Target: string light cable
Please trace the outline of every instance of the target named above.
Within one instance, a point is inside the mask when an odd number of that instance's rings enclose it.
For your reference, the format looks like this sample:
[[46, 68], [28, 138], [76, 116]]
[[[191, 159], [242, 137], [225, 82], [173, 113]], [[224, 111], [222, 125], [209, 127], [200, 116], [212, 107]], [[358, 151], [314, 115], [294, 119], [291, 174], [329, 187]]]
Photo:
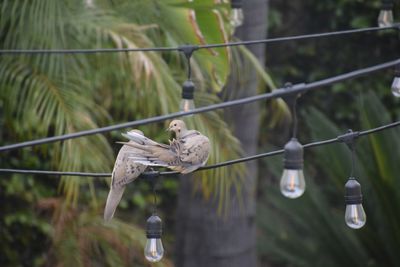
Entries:
[[180, 51], [184, 54], [187, 61], [187, 80], [183, 83], [182, 88], [182, 92], [181, 96], [182, 98], [180, 104], [180, 111], [182, 112], [186, 112], [195, 109], [194, 100], [194, 96], [195, 86], [192, 80], [191, 79], [191, 58], [193, 54], [197, 49], [197, 47], [189, 45], [185, 46], [183, 46]]
[[[204, 49], [228, 47], [247, 45], [251, 45], [271, 43], [312, 39], [327, 37], [340, 36], [361, 33], [376, 32], [385, 30], [398, 29], [400, 28], [400, 23], [393, 24], [381, 27], [370, 27], [338, 31], [301, 35], [255, 40], [242, 41], [221, 43], [200, 45], [191, 45], [197, 49]], [[30, 55], [41, 54], [85, 54], [108, 53], [138, 52], [166, 52], [181, 51], [186, 45], [182, 46], [172, 47], [158, 47], [136, 48], [111, 48], [89, 49], [1, 49], [0, 54], [5, 55], [13, 55], [26, 54]]]
[[[371, 129], [360, 131], [351, 131], [333, 138], [309, 143], [302, 145], [304, 149], [323, 146], [335, 143], [346, 143], [350, 139], [354, 139], [397, 127], [400, 126], [400, 120], [395, 122]], [[11, 169], [0, 169], [0, 175], [9, 173], [30, 174], [37, 174], [61, 176], [72, 176], [95, 177], [110, 177], [112, 173], [99, 173], [77, 172], [50, 171], [34, 170]], [[202, 167], [196, 170], [195, 172], [205, 170], [215, 169], [245, 162], [279, 155], [284, 153], [284, 149], [281, 149], [255, 155], [227, 161]], [[172, 176], [180, 173], [173, 171], [166, 171], [162, 172], [156, 171], [149, 171], [142, 174], [140, 177], [146, 179], [154, 179], [155, 176]]]
[[[292, 135], [288, 142], [284, 145], [283, 164], [283, 171], [280, 182], [280, 190], [283, 196], [292, 199], [298, 198], [302, 196], [306, 188], [306, 184], [303, 171], [304, 163], [304, 150], [302, 144], [298, 141], [297, 136], [298, 127], [297, 110], [297, 104], [298, 98], [302, 95], [299, 93], [294, 93], [283, 98], [284, 100], [290, 108], [293, 120], [292, 121]], [[290, 82], [285, 85], [289, 90], [293, 86]]]
[[[207, 49], [282, 42], [346, 35], [394, 29], [399, 30], [400, 24], [393, 24], [392, 0], [383, 0], [383, 7], [378, 19], [378, 27], [373, 27], [331, 32], [264, 39], [201, 45], [186, 45], [174, 47], [120, 48], [77, 49], [0, 49], [0, 55], [11, 55], [68, 54], [86, 54], [132, 52], [181, 52], [186, 56], [188, 73], [187, 78], [182, 87], [182, 98], [180, 104], [180, 112], [172, 113], [110, 126], [50, 137], [1, 146], [0, 152], [50, 143], [118, 130], [124, 128], [148, 124], [234, 106], [247, 104], [257, 101], [278, 98], [282, 98], [288, 102], [293, 116], [293, 136], [283, 149], [268, 152], [218, 163], [202, 167], [194, 171], [214, 169], [272, 156], [283, 154], [284, 170], [280, 183], [282, 195], [291, 198], [301, 197], [305, 189], [303, 170], [303, 149], [337, 143], [344, 143], [348, 145], [352, 153], [352, 168], [351, 175], [345, 186], [345, 201], [346, 205], [345, 220], [348, 226], [355, 229], [361, 228], [366, 223], [366, 217], [362, 205], [361, 185], [354, 179], [355, 159], [354, 142], [356, 138], [400, 126], [400, 121], [395, 122], [375, 128], [358, 132], [349, 131], [335, 138], [314, 142], [303, 145], [296, 140], [297, 128], [297, 119], [296, 106], [297, 98], [305, 92], [371, 73], [391, 67], [397, 66], [395, 80], [392, 85], [392, 92], [396, 97], [400, 87], [398, 83], [400, 59], [361, 69], [310, 83], [290, 84], [271, 92], [197, 108], [193, 105], [195, 86], [191, 79], [191, 57], [194, 52], [200, 49]], [[141, 174], [140, 177], [152, 182], [154, 200], [153, 213], [148, 219], [146, 225], [146, 236], [147, 240], [144, 251], [145, 258], [151, 262], [158, 262], [163, 258], [164, 250], [161, 239], [162, 233], [162, 221], [156, 213], [157, 198], [156, 193], [156, 182], [158, 177], [177, 175], [177, 171], [166, 171], [162, 172], [151, 170]], [[96, 173], [13, 169], [0, 169], [0, 174], [12, 173], [29, 174], [38, 174], [62, 176], [103, 177], [110, 177], [112, 173]], [[243, 24], [242, 0], [231, 0], [232, 13], [231, 22], [234, 29]]]
[[302, 83], [293, 85], [289, 88], [284, 87], [276, 89], [271, 92], [248, 97], [196, 108], [185, 112], [178, 112], [152, 117], [133, 121], [109, 126], [61, 135], [49, 137], [7, 145], [1, 146], [0, 151], [1, 152], [45, 144], [97, 134], [108, 132], [130, 127], [135, 127], [152, 123], [160, 122], [171, 119], [202, 113], [234, 106], [246, 104], [258, 101], [285, 97], [292, 94], [301, 94], [316, 89], [321, 88], [350, 79], [352, 79], [385, 69], [395, 66], [400, 63], [400, 59], [395, 60], [346, 73], [310, 83]]

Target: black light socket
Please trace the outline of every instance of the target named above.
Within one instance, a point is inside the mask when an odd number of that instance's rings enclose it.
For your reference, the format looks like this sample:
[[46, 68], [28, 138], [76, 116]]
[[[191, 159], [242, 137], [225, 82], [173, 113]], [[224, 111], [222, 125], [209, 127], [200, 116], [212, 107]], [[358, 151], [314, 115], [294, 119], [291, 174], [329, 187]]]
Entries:
[[361, 186], [358, 182], [354, 177], [350, 177], [346, 184], [345, 185], [345, 204], [348, 205], [353, 205], [362, 204], [362, 199]]
[[192, 100], [194, 97], [194, 91], [195, 87], [193, 82], [190, 80], [188, 80], [184, 82], [182, 88], [182, 98], [185, 99]]
[[400, 64], [397, 64], [394, 69], [394, 76], [396, 77], [400, 77]]
[[161, 238], [162, 234], [162, 221], [159, 216], [155, 215], [152, 215], [152, 216], [148, 218], [146, 226], [146, 237], [149, 239], [157, 239]]
[[242, 0], [231, 0], [231, 8], [235, 8], [237, 9], [242, 8]]
[[382, 10], [392, 10], [394, 5], [393, 0], [382, 0], [381, 9]]
[[304, 164], [303, 156], [304, 152], [303, 151], [303, 147], [298, 141], [296, 138], [293, 138], [285, 145], [284, 150], [284, 160], [283, 158], [284, 164], [284, 169], [291, 169], [298, 170], [303, 169], [303, 162]]

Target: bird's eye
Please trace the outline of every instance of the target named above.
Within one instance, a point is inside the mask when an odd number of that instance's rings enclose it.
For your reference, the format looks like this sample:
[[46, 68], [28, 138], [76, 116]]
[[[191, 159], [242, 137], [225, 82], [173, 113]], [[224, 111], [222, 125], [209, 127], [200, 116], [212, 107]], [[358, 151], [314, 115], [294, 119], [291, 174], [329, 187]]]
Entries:
[[177, 126], [176, 122], [174, 125], [175, 126]]

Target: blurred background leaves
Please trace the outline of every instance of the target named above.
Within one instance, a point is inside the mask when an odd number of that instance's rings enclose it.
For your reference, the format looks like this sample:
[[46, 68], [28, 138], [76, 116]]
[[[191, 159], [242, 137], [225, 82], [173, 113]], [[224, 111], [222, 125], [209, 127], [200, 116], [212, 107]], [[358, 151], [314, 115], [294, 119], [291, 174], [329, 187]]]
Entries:
[[[306, 150], [306, 171], [307, 191], [303, 197], [295, 201], [284, 199], [277, 190], [282, 158], [276, 157], [259, 161], [260, 175], [258, 186], [258, 248], [260, 265], [285, 266], [397, 266], [397, 249], [400, 245], [398, 180], [399, 129], [361, 138], [357, 143], [357, 177], [362, 185], [368, 222], [359, 232], [348, 229], [344, 223], [343, 187], [350, 171], [350, 153], [342, 144]], [[180, 53], [154, 53], [150, 52], [92, 55], [25, 55], [0, 57], [0, 145], [99, 127], [115, 123], [177, 111], [181, 84], [186, 78], [186, 62]], [[150, 185], [140, 179], [127, 189], [113, 224], [102, 223], [101, 215], [108, 188], [104, 180], [15, 174], [2, 176], [0, 183], [0, 266], [87, 266], [99, 264], [103, 266], [147, 266], [142, 253], [145, 238], [143, 228], [151, 204]], [[105, 48], [127, 48], [181, 45], [187, 43], [219, 43], [231, 40], [229, 24], [229, 3], [209, 0], [189, 2], [181, 0], [151, 1], [100, 0], [93, 1], [27, 1], [0, 1], [0, 49]], [[261, 65], [257, 65], [260, 91], [269, 90], [286, 82], [309, 82], [390, 60], [398, 57], [398, 33], [384, 32], [314, 40], [269, 44], [266, 48], [268, 76]], [[359, 79], [345, 82], [306, 95], [300, 99], [300, 142], [334, 137], [350, 128], [355, 130], [375, 127], [399, 118], [399, 101], [390, 95], [391, 70], [387, 70]], [[306, 0], [302, 1], [269, 1], [269, 37], [282, 36], [375, 26], [380, 3], [376, 1], [342, 0], [333, 2]], [[2, 153], [0, 167], [55, 170], [109, 172], [119, 146], [114, 144], [121, 137], [116, 132]], [[197, 90], [196, 105], [201, 106], [217, 102], [229, 74], [245, 76], [247, 68], [258, 61], [245, 49], [220, 48], [196, 52], [192, 61], [193, 77]], [[190, 118], [188, 124], [209, 136], [215, 146], [210, 163], [240, 157], [240, 145], [222, 119], [224, 112], [213, 112]], [[264, 152], [283, 145], [288, 137], [287, 111], [282, 102], [263, 102], [259, 151]], [[166, 229], [164, 238], [167, 254], [159, 266], [172, 266], [177, 180], [162, 179], [159, 189], [159, 209], [163, 214]], [[209, 199], [219, 196], [228, 197], [231, 187], [241, 190], [241, 180], [234, 173], [244, 173], [244, 168], [240, 167], [220, 169], [197, 178], [197, 188]], [[159, 141], [166, 141], [163, 123], [147, 125], [142, 130]], [[247, 59], [244, 65], [236, 66], [239, 56]]]
[[[359, 138], [356, 145], [357, 162], [356, 175], [362, 186], [367, 223], [361, 230], [355, 231], [346, 226], [344, 220], [344, 185], [350, 174], [350, 152], [343, 143], [305, 150], [305, 160], [307, 189], [305, 195], [296, 201], [284, 199], [278, 190], [281, 168], [281, 157], [266, 159], [260, 165], [264, 174], [260, 179], [258, 210], [259, 238], [258, 249], [261, 262], [267, 262], [273, 266], [399, 266], [396, 256], [398, 245], [399, 205], [397, 188], [399, 167], [397, 163], [399, 156], [398, 128]], [[302, 96], [298, 105], [301, 115], [299, 121], [301, 143], [332, 138], [344, 133], [349, 129], [360, 130], [376, 127], [399, 119], [399, 100], [392, 96], [390, 90], [393, 72], [389, 69], [363, 78], [348, 81]], [[309, 82], [394, 59], [399, 57], [397, 46], [398, 32], [383, 32], [335, 38], [324, 38], [311, 42], [301, 41], [267, 46], [267, 65], [270, 73], [276, 80], [296, 82]], [[380, 6], [379, 1], [358, 1], [344, 0], [331, 3], [308, 0], [299, 2], [270, 1], [270, 37], [339, 30], [351, 28], [375, 26]], [[285, 127], [270, 129], [264, 122], [264, 129], [270, 141], [261, 141], [263, 151], [282, 146], [288, 137], [281, 134]]]
[[[0, 78], [1, 145], [39, 138], [91, 129], [115, 123], [178, 111], [181, 83], [185, 80], [187, 66], [183, 56], [178, 53], [137, 52], [94, 55], [30, 55], [4, 56], [0, 58]], [[147, 184], [137, 182], [121, 203], [121, 217], [131, 224], [115, 222], [111, 228], [101, 223], [101, 213], [108, 188], [107, 184], [90, 178], [66, 177], [47, 178], [34, 175], [5, 175], [1, 183], [2, 213], [1, 226], [4, 235], [2, 265], [43, 265], [46, 257], [48, 265], [87, 266], [89, 257], [96, 261], [104, 254], [105, 265], [137, 263], [144, 264], [142, 257], [143, 233], [134, 223], [142, 226], [148, 213], [149, 189]], [[0, 1], [0, 49], [127, 48], [167, 46], [176, 46], [187, 43], [222, 43], [230, 40], [229, 5], [225, 3], [216, 4], [212, 1], [199, 5], [181, 0], [167, 1], [32, 1]], [[110, 172], [118, 145], [112, 144], [121, 138], [118, 133], [109, 133], [9, 152], [2, 154], [1, 167], [98, 172]], [[230, 72], [231, 48], [200, 50], [192, 60], [194, 81], [196, 85], [196, 105], [202, 106], [222, 101], [215, 94], [221, 91]], [[240, 145], [222, 119], [223, 112], [210, 112], [187, 119], [189, 126], [199, 130], [210, 138], [213, 144], [210, 163], [240, 157]], [[245, 171], [242, 165], [202, 173], [197, 188], [207, 198], [216, 197], [222, 212], [227, 194], [233, 188], [240, 192], [241, 179], [229, 179]], [[177, 184], [172, 180], [164, 180], [160, 206], [166, 205], [165, 212], [173, 210]], [[165, 124], [160, 123], [145, 127], [143, 132], [159, 141], [167, 141], [164, 133]], [[41, 239], [45, 240], [35, 251], [30, 250], [31, 244]], [[141, 239], [135, 234], [123, 235], [129, 231], [140, 232]], [[20, 227], [33, 235], [19, 234]], [[25, 257], [18, 254], [19, 249], [26, 251]], [[139, 214], [124, 214], [124, 210]], [[230, 146], [221, 147], [225, 140]], [[167, 258], [161, 264], [170, 264]], [[107, 242], [116, 247], [111, 250]]]
[[[359, 138], [356, 143], [356, 170], [355, 177], [361, 182], [364, 199], [364, 205], [367, 215], [367, 225], [357, 232], [347, 227], [344, 222], [344, 185], [350, 174], [351, 164], [350, 151], [344, 144], [332, 145], [306, 150], [307, 165], [307, 194], [297, 201], [283, 199], [275, 185], [267, 187], [265, 194], [259, 203], [259, 218], [261, 235], [259, 246], [261, 252], [274, 262], [285, 262], [295, 266], [396, 266], [397, 262], [396, 253], [399, 246], [399, 194], [395, 189], [398, 183], [397, 174], [400, 170], [395, 162], [398, 157], [398, 148], [400, 144], [397, 137], [400, 133], [398, 129], [392, 130]], [[361, 122], [361, 129], [373, 128], [390, 122], [389, 114], [374, 92], [368, 91], [360, 99], [358, 112]], [[328, 117], [314, 108], [308, 108], [306, 120], [313, 141], [331, 138], [343, 133], [347, 130], [338, 128]], [[266, 162], [270, 169], [278, 169], [274, 172], [279, 175], [280, 169], [274, 163], [277, 159]]]

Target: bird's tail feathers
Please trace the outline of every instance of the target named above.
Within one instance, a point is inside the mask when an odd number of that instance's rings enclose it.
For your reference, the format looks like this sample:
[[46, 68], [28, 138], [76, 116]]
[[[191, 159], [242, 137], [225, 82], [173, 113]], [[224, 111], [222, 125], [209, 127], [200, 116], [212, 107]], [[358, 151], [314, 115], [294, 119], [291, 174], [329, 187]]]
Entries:
[[146, 152], [152, 152], [151, 147], [150, 147], [143, 145], [138, 144], [133, 142], [115, 142], [117, 143], [129, 146]]
[[104, 212], [104, 220], [107, 222], [111, 220], [114, 215], [116, 209], [122, 197], [125, 187], [121, 187], [115, 188], [111, 187], [108, 195]]
[[138, 155], [133, 155], [128, 157], [131, 159], [136, 163], [141, 164], [147, 166], [154, 166], [165, 167], [169, 167], [169, 165], [165, 162], [155, 157], [149, 157]]
[[123, 132], [122, 134], [123, 136], [136, 143], [140, 145], [158, 145], [160, 144], [140, 134], [133, 132], [129, 132], [125, 134]]

